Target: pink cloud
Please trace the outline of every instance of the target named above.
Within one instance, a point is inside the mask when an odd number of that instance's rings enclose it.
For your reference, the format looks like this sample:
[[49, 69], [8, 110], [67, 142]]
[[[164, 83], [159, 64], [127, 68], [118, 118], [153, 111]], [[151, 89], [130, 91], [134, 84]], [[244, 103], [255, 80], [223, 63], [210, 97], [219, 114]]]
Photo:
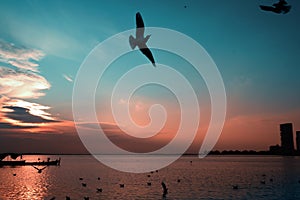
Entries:
[[0, 95], [4, 95], [10, 98], [24, 98], [24, 99], [28, 98], [35, 99], [45, 95], [46, 94], [42, 91], [51, 87], [50, 83], [42, 76], [35, 73], [19, 71], [16, 71], [12, 69], [4, 67], [0, 67]]

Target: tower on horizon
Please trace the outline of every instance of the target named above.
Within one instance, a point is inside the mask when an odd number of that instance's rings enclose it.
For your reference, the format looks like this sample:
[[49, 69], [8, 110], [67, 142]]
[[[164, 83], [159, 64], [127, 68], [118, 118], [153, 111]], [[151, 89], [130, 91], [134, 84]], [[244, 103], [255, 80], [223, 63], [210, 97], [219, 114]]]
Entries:
[[296, 143], [297, 151], [300, 152], [300, 131], [296, 131]]
[[282, 153], [285, 155], [290, 155], [294, 153], [295, 149], [294, 149], [293, 132], [293, 127], [292, 123], [286, 123], [284, 124], [280, 124], [280, 129], [281, 143]]

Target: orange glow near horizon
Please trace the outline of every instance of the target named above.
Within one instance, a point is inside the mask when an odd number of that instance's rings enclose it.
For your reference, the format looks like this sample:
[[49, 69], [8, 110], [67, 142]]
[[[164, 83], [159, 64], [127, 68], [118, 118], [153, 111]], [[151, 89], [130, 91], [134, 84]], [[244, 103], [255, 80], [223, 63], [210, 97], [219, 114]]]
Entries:
[[[296, 111], [292, 111], [281, 115], [270, 114], [250, 115], [244, 115], [231, 117], [227, 117], [222, 133], [214, 149], [217, 150], [267, 150], [270, 145], [280, 144], [279, 127], [279, 123], [294, 122], [294, 132], [295, 131], [300, 129], [299, 124], [295, 123], [300, 117], [300, 112]], [[62, 120], [57, 122], [41, 123], [25, 123], [2, 116], [2, 122], [6, 122], [19, 127], [16, 131], [21, 132], [26, 132], [38, 134], [45, 134], [49, 133], [60, 134], [64, 134], [71, 133], [76, 135], [76, 129], [73, 121]], [[173, 139], [177, 131], [180, 120], [180, 112], [176, 109], [168, 111], [168, 117], [165, 125], [158, 134], [150, 138], [146, 138], [147, 142], [138, 142], [141, 140], [133, 140], [137, 142], [135, 147], [140, 151], [144, 148], [148, 150], [152, 148], [145, 147], [145, 145], [152, 146], [156, 148], [166, 144]], [[84, 128], [92, 129], [94, 124], [100, 124], [109, 138], [111, 134], [118, 135], [120, 140], [116, 140], [115, 142], [122, 147], [132, 149], [132, 144], [129, 140], [132, 138], [122, 131], [112, 118], [111, 114], [101, 113], [101, 117], [97, 118], [102, 122], [79, 123], [80, 126], [88, 125]], [[148, 114], [149, 108], [152, 105], [147, 102], [138, 102], [138, 105], [132, 105], [130, 111], [134, 122], [142, 126], [147, 125], [150, 119]], [[198, 131], [194, 141], [190, 149], [198, 151], [202, 143], [204, 137], [206, 133], [209, 122], [209, 114], [207, 110], [202, 109], [201, 118]], [[36, 116], [44, 117], [43, 112], [33, 112]], [[27, 128], [23, 128], [25, 129], [19, 128], [23, 126]], [[135, 131], [133, 126], [131, 131]], [[139, 135], [143, 133], [135, 133]]]

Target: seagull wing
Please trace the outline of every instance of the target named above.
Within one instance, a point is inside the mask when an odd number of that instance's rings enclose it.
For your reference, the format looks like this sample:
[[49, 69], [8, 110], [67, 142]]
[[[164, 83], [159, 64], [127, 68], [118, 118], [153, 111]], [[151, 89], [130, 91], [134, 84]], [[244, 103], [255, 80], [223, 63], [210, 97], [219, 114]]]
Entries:
[[43, 170], [48, 167], [46, 166], [42, 168], [39, 170]]
[[32, 167], [33, 167], [37, 170], [38, 170], [40, 169], [32, 165]]
[[149, 48], [145, 45], [145, 47], [144, 48], [140, 48], [140, 51], [150, 60], [154, 67], [156, 66], [155, 63], [155, 61], [151, 52]]
[[144, 36], [144, 23], [141, 15], [138, 11], [136, 14], [136, 38], [140, 38]]
[[292, 6], [284, 6], [282, 10], [284, 14], [288, 13], [290, 11], [291, 7]]
[[261, 10], [268, 11], [276, 12], [274, 7], [270, 6], [268, 6], [260, 5]]

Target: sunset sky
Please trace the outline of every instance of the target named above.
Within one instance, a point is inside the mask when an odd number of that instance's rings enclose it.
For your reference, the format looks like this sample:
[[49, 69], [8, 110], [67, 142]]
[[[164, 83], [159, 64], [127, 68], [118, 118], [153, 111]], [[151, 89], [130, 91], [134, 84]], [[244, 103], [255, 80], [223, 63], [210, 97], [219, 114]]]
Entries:
[[[295, 0], [288, 1], [292, 6], [291, 12], [285, 15], [264, 12], [259, 9], [260, 4], [270, 5], [277, 1], [269, 0], [235, 0], [221, 1], [217, 0], [157, 1], [120, 1], [46, 0], [42, 1], [34, 0], [2, 0], [0, 10], [0, 152], [80, 153], [85, 152], [74, 127], [72, 111], [72, 92], [76, 75], [84, 59], [96, 45], [113, 35], [135, 27], [135, 12], [141, 12], [146, 26], [168, 28], [184, 33], [202, 45], [214, 60], [223, 78], [227, 96], [227, 115], [223, 130], [215, 149], [243, 149], [266, 150], [271, 145], [280, 143], [279, 123], [294, 122], [294, 131], [300, 130], [300, 30], [299, 26], [300, 16], [300, 2]], [[132, 151], [145, 152], [162, 146], [172, 139], [180, 121], [177, 101], [168, 90], [157, 86], [146, 86], [136, 93], [129, 106], [133, 118], [139, 125], [146, 125], [149, 121], [147, 110], [152, 104], [161, 103], [166, 107], [169, 117], [162, 132], [155, 137], [145, 141], [129, 139], [115, 123], [107, 106], [107, 91], [111, 91], [114, 83], [124, 73], [136, 65], [149, 63], [139, 51], [135, 51], [113, 64], [95, 97], [98, 119], [109, 138], [117, 144]], [[190, 150], [197, 153], [206, 130], [210, 115], [210, 106], [209, 95], [202, 79], [194, 74], [187, 62], [171, 56], [166, 52], [153, 50], [157, 62], [169, 65], [183, 74], [190, 80], [198, 97], [201, 110], [201, 120], [198, 134]], [[84, 124], [87, 128], [94, 128], [91, 122]], [[120, 98], [120, 105], [127, 104]]]

